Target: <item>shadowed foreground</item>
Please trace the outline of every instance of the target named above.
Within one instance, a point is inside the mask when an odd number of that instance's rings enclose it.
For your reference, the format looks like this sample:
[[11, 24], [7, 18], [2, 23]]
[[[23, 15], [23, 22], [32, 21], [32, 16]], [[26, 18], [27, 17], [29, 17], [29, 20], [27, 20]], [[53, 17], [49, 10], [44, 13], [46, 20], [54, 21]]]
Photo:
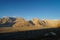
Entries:
[[[46, 29], [34, 30], [26, 31], [22, 31], [12, 32], [0, 33], [0, 40], [33, 40], [31, 39], [36, 40], [60, 40], [60, 28], [48, 28], [50, 29]], [[56, 34], [54, 35], [53, 35], [49, 32], [54, 32]], [[46, 35], [47, 34], [49, 35]]]

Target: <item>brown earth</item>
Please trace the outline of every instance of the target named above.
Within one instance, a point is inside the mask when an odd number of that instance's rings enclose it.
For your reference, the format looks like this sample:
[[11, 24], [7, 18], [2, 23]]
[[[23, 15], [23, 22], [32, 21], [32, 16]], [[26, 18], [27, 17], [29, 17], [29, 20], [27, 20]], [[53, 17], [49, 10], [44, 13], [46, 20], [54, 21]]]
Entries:
[[[20, 17], [20, 18], [15, 17], [17, 18], [11, 17], [2, 17], [4, 18], [0, 18], [0, 39], [4, 39], [8, 40], [11, 39], [12, 40], [12, 39], [16, 40], [20, 39], [18, 40], [23, 39], [24, 39], [24, 40], [28, 38], [31, 39], [32, 40], [32, 37], [35, 39], [46, 40], [56, 40], [54, 39], [59, 40], [60, 40], [60, 38], [57, 36], [60, 36], [60, 20], [51, 20], [47, 19], [43, 20], [36, 18], [31, 19], [33, 20], [25, 20], [25, 19]], [[49, 34], [50, 35], [50, 33], [51, 32], [53, 32], [57, 34], [58, 35], [53, 36], [52, 33], [51, 35], [52, 36], [47, 36], [48, 37], [44, 36], [45, 33], [49, 33]], [[37, 30], [37, 31], [36, 32], [36, 30]], [[43, 39], [42, 37], [43, 36]], [[52, 37], [52, 38], [51, 39], [51, 37]], [[30, 38], [30, 37], [31, 37], [31, 38]]]

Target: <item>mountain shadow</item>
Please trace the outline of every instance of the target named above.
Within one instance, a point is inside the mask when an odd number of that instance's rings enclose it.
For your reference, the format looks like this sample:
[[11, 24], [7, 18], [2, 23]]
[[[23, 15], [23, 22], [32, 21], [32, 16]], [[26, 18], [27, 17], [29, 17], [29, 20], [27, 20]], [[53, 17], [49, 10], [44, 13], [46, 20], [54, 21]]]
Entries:
[[12, 32], [6, 33], [0, 33], [0, 40], [60, 40], [60, 28], [51, 28], [47, 29], [43, 29], [37, 30], [23, 31]]

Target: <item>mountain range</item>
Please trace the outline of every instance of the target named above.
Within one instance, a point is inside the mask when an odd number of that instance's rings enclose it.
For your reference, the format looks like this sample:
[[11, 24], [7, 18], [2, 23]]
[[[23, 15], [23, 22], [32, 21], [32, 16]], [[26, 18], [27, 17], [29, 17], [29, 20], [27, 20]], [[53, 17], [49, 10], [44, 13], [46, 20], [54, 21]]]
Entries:
[[32, 20], [24, 20], [26, 19], [19, 17], [21, 18], [15, 17], [2, 17], [4, 18], [0, 18], [0, 27], [19, 27], [17, 28], [22, 27], [60, 27], [60, 20], [58, 20], [46, 19], [42, 20], [37, 18], [33, 18]]
[[[23, 40], [28, 39], [33, 39], [31, 38], [36, 39], [41, 39], [42, 38], [43, 39], [42, 37], [46, 38], [46, 37], [50, 39], [50, 38], [53, 39], [50, 37], [57, 38], [55, 37], [60, 36], [60, 20], [44, 19], [44, 20], [38, 18], [34, 18], [31, 20], [27, 20], [21, 17], [4, 17], [0, 18], [0, 39], [5, 39], [3, 40], [7, 39], [12, 40], [14, 38], [16, 40], [21, 39], [25, 39]], [[45, 30], [45, 28], [46, 28], [46, 29]], [[46, 39], [44, 39], [44, 40], [45, 40]]]

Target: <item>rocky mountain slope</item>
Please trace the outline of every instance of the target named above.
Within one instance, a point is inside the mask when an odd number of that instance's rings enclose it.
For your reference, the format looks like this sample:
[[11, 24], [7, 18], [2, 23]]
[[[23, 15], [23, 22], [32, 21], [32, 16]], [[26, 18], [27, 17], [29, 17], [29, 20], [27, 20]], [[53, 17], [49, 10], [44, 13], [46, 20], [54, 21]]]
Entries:
[[33, 20], [25, 20], [24, 18], [20, 18], [16, 17], [17, 18], [13, 17], [2, 17], [4, 18], [0, 18], [0, 27], [12, 27], [17, 28], [22, 27], [26, 28], [24, 27], [36, 27], [34, 28], [40, 27], [38, 28], [42, 27], [40, 28], [45, 27], [60, 27], [60, 20], [51, 20], [47, 19], [43, 20], [36, 18], [31, 19]]
[[[16, 40], [21, 39], [22, 40], [29, 39], [33, 39], [31, 38], [39, 40], [37, 39], [44, 39], [45, 40], [46, 37], [46, 40], [47, 40], [48, 37], [48, 40], [51, 39], [49, 40], [55, 39], [53, 40], [60, 39], [59, 35], [60, 37], [60, 27], [59, 29], [60, 25], [60, 20], [54, 20], [46, 19], [42, 20], [37, 18], [33, 18], [32, 20], [27, 20], [23, 18], [19, 17], [21, 18], [15, 17], [2, 17], [4, 18], [0, 18], [0, 39], [4, 40], [2, 39], [6, 40], [4, 39], [12, 40], [12, 39]], [[46, 29], [45, 30], [45, 28], [46, 28]]]
[[16, 18], [10, 17], [2, 17], [4, 18], [0, 18], [0, 27], [10, 27], [15, 23], [13, 22], [17, 19]]

